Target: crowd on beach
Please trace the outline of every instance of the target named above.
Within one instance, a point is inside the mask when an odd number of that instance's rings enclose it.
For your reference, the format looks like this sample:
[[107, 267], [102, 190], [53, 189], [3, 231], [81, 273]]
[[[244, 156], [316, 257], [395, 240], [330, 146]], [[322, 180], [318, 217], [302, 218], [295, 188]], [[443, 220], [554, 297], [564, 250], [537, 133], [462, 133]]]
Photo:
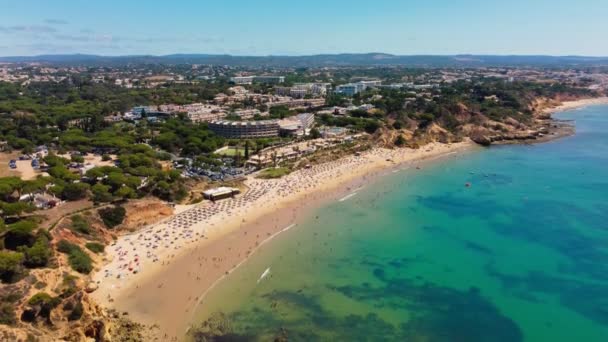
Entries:
[[[438, 147], [430, 146], [417, 150], [399, 149], [395, 150], [377, 149], [300, 169], [279, 179], [259, 179], [252, 175], [244, 182], [245, 188], [240, 195], [214, 202], [208, 201], [193, 205], [176, 207], [176, 214], [165, 220], [143, 228], [132, 234], [120, 237], [114, 244], [106, 249], [109, 261], [92, 279], [99, 285], [94, 296], [104, 302], [130, 312], [129, 306], [108, 303], [128, 301], [129, 305], [146, 306], [138, 310], [147, 317], [158, 310], [145, 305], [151, 301], [160, 305], [170, 305], [163, 299], [151, 299], [166, 290], [174, 294], [177, 288], [183, 296], [170, 299], [176, 304], [171, 310], [182, 310], [186, 313], [202, 301], [207, 291], [224, 276], [240, 265], [246, 257], [252, 254], [266, 242], [298, 221], [298, 215], [305, 212], [308, 205], [345, 193], [354, 194], [367, 182], [368, 177], [383, 173], [393, 167], [395, 171], [416, 165], [420, 160], [450, 153], [457, 148], [442, 145]], [[153, 319], [150, 323], [162, 325], [162, 333], [175, 334], [180, 321], [167, 318], [159, 319], [157, 315], [152, 315]], [[231, 236], [219, 244], [204, 242], [219, 239], [224, 236]], [[243, 239], [238, 241], [232, 240], [243, 234]], [[171, 279], [165, 279], [164, 274], [171, 274]], [[173, 265], [184, 265], [189, 265], [177, 268]], [[172, 339], [165, 335], [165, 340]]]
[[252, 177], [245, 182], [247, 189], [243, 194], [230, 198], [214, 202], [205, 201], [181, 212], [164, 221], [144, 228], [133, 234], [122, 237], [110, 246], [108, 254], [115, 257], [94, 277], [98, 284], [113, 279], [119, 281], [112, 286], [121, 286], [120, 283], [130, 276], [143, 272], [147, 265], [154, 263], [166, 264], [184, 248], [200, 240], [207, 239], [210, 232], [222, 228], [222, 223], [231, 218], [240, 218], [244, 223], [249, 213], [262, 209], [275, 208], [290, 197], [308, 193], [327, 183], [334, 182], [349, 173], [366, 165], [373, 165], [378, 153], [371, 152], [366, 156], [351, 156], [297, 171], [282, 178], [266, 180]]

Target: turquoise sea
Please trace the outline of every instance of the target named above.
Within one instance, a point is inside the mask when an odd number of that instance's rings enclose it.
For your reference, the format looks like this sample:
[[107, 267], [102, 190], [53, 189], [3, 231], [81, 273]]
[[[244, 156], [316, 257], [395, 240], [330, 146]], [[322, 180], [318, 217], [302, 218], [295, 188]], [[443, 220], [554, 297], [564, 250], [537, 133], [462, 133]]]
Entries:
[[[277, 237], [209, 293], [199, 313], [201, 322], [220, 313], [230, 322], [225, 340], [271, 340], [278, 334], [292, 341], [608, 341], [608, 106], [594, 106], [557, 115], [561, 118], [576, 120], [577, 135], [544, 144], [497, 146], [427, 165], [420, 170], [411, 169], [390, 174], [370, 184], [347, 200], [333, 203], [320, 209], [307, 220]], [[258, 282], [261, 274], [270, 267], [269, 274]]]

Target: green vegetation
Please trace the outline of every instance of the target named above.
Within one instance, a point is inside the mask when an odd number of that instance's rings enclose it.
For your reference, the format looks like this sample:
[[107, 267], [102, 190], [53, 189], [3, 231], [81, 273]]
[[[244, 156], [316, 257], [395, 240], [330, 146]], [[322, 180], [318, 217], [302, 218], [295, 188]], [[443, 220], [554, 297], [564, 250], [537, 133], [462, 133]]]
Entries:
[[61, 303], [61, 298], [57, 297], [53, 297], [48, 294], [43, 292], [39, 292], [30, 298], [27, 302], [29, 306], [38, 308], [34, 311], [28, 311], [24, 312], [25, 321], [34, 321], [38, 315], [48, 321], [50, 317], [51, 310], [53, 309]]
[[16, 252], [4, 250], [0, 250], [0, 279], [5, 283], [11, 283], [17, 280], [16, 278], [21, 274], [23, 268], [22, 263], [24, 259], [23, 253]]
[[244, 156], [245, 154], [245, 150], [242, 148], [233, 147], [229, 147], [217, 152], [216, 153], [216, 154], [222, 156], [233, 157], [237, 155], [238, 153], [240, 156]]
[[7, 325], [11, 326], [16, 324], [17, 322], [17, 316], [15, 310], [15, 305], [11, 303], [7, 303], [4, 302], [0, 303], [0, 324]]
[[0, 267], [0, 280], [4, 283], [12, 283], [18, 281], [26, 274], [28, 268], [39, 268], [48, 266], [53, 254], [50, 242], [51, 237], [46, 230], [38, 229], [37, 223], [32, 219], [22, 219], [6, 226], [1, 219], [0, 221], [1, 231], [4, 233], [0, 239]]
[[57, 303], [57, 299], [44, 292], [39, 292], [33, 296], [28, 300], [28, 304], [31, 305], [48, 305], [55, 306]]
[[124, 219], [126, 214], [126, 210], [122, 207], [118, 206], [113, 207], [105, 208], [99, 210], [99, 214], [103, 221], [107, 228], [113, 228], [121, 224]]
[[84, 308], [81, 301], [78, 301], [71, 311], [69, 315], [68, 316], [68, 320], [71, 321], [79, 320], [82, 317]]
[[263, 179], [273, 179], [280, 178], [288, 174], [292, 171], [288, 168], [284, 167], [278, 167], [276, 168], [269, 168], [261, 171], [257, 177]]
[[92, 260], [87, 253], [82, 250], [79, 246], [71, 243], [65, 240], [60, 240], [57, 245], [57, 250], [60, 252], [68, 255], [68, 261], [71, 267], [76, 271], [83, 274], [88, 274], [93, 268], [92, 264]]
[[85, 247], [91, 251], [97, 254], [100, 254], [104, 252], [105, 248], [106, 247], [102, 244], [94, 242], [89, 242], [85, 244]]
[[34, 243], [31, 247], [21, 246], [18, 249], [19, 251], [24, 253], [25, 258], [24, 265], [30, 268], [34, 268], [43, 267], [47, 265], [50, 258], [52, 254], [52, 250], [50, 248], [49, 240], [47, 236], [41, 233], [36, 239]]
[[71, 229], [75, 232], [88, 235], [91, 231], [91, 228], [89, 224], [86, 220], [82, 215], [76, 214], [71, 217]]
[[290, 110], [287, 106], [283, 105], [279, 105], [281, 106], [274, 106], [269, 109], [269, 117], [265, 118], [266, 119], [282, 119], [288, 117], [293, 116], [297, 114], [297, 112], [295, 111]]
[[379, 120], [375, 119], [362, 118], [352, 117], [339, 117], [333, 116], [326, 114], [318, 116], [317, 120], [323, 125], [329, 126], [333, 126], [344, 127], [352, 129], [356, 131], [365, 131], [371, 134], [375, 132], [380, 126]]

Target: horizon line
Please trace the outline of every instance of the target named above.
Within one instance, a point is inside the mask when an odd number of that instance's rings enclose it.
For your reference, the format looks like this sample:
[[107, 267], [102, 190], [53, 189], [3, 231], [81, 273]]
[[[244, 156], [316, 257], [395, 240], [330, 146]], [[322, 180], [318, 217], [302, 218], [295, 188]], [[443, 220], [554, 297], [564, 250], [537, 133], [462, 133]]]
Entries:
[[31, 58], [49, 56], [89, 56], [110, 58], [127, 57], [162, 57], [190, 55], [195, 56], [220, 56], [243, 57], [303, 57], [326, 56], [353, 55], [384, 55], [394, 57], [452, 57], [465, 56], [488, 57], [544, 57], [567, 58], [571, 57], [584, 58], [608, 58], [608, 55], [561, 54], [504, 54], [482, 53], [464, 53], [442, 54], [397, 54], [382, 52], [342, 52], [324, 53], [302, 54], [265, 54], [261, 55], [251, 54], [210, 53], [199, 52], [187, 53], [149, 54], [145, 53], [137, 54], [119, 54], [115, 55], [90, 53], [75, 52], [73, 53], [43, 53], [31, 55], [8, 55], [0, 56], [0, 58]]

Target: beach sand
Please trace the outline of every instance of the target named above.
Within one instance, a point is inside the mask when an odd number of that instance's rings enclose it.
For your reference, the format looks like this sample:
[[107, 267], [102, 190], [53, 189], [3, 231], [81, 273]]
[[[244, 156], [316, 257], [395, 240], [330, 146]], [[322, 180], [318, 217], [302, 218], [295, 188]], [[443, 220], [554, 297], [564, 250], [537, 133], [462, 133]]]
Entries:
[[544, 111], [546, 113], [553, 113], [576, 109], [592, 105], [599, 105], [608, 104], [608, 97], [598, 97], [600, 98], [580, 99], [582, 100], [570, 101], [562, 102], [559, 106], [546, 108]]
[[245, 183], [249, 189], [239, 196], [214, 203], [206, 202], [181, 209], [179, 213], [164, 221], [118, 239], [116, 243], [106, 249], [108, 263], [92, 277], [100, 287], [90, 295], [105, 307], [128, 313], [133, 320], [158, 327], [156, 334], [160, 340], [181, 340], [192, 322], [195, 309], [200, 303], [204, 303], [204, 295], [228, 273], [237, 267], [266, 242], [324, 203], [341, 198], [388, 170], [404, 164], [415, 166], [421, 162], [457, 154], [475, 147], [474, 143], [468, 141], [455, 144], [432, 143], [419, 149], [377, 149], [298, 171], [277, 180], [248, 179]]

